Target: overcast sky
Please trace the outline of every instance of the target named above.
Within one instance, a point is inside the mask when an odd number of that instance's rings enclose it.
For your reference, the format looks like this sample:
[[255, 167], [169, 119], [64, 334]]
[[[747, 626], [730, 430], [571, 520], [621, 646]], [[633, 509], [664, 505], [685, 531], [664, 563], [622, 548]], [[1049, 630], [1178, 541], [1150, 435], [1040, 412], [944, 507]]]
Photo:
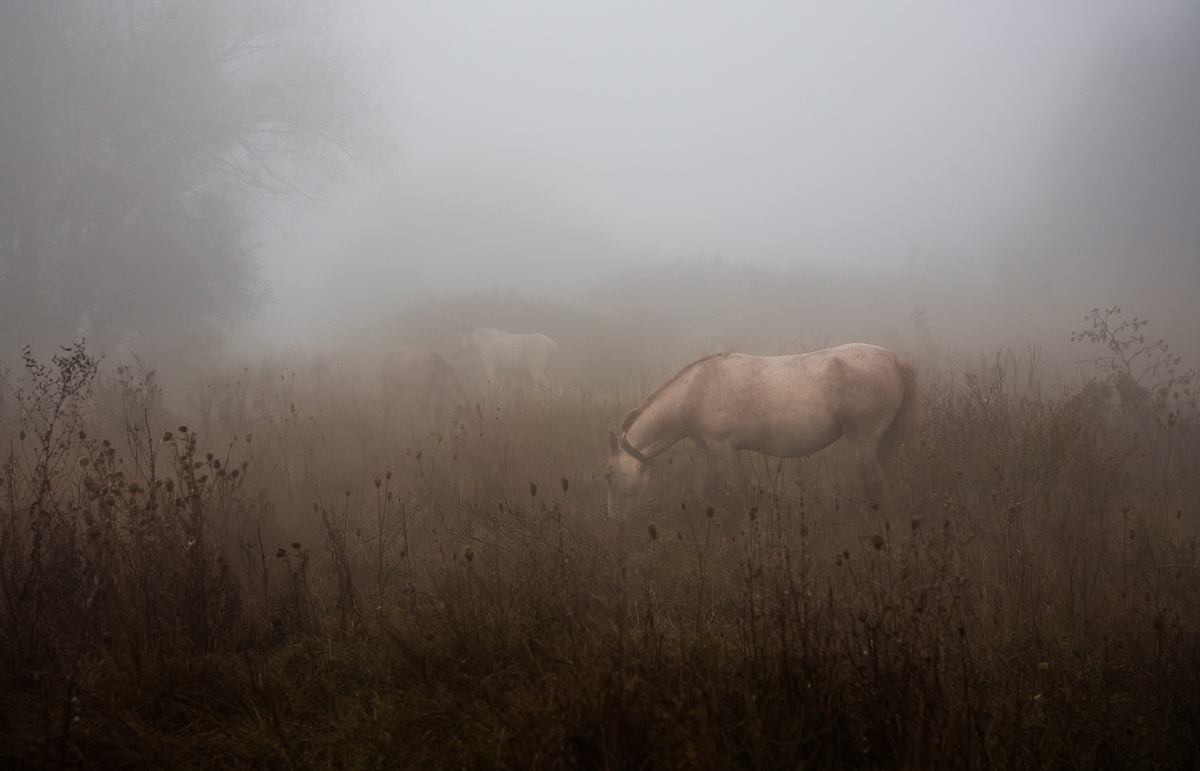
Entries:
[[[896, 266], [929, 254], [987, 265], [999, 247], [1035, 227], [1064, 171], [1058, 159], [1098, 79], [1126, 50], [1150, 49], [1175, 26], [1197, 28], [1200, 4], [1073, 2], [709, 3], [379, 2], [348, 6], [347, 18], [365, 43], [384, 50], [386, 80], [377, 97], [390, 116], [398, 151], [390, 170], [329, 194], [332, 205], [283, 218], [263, 238], [264, 275], [276, 298], [266, 318], [286, 317], [332, 285], [352, 294], [502, 288], [562, 295], [612, 269], [648, 260], [700, 254], [778, 264]], [[1184, 141], [1193, 154], [1200, 122]]]

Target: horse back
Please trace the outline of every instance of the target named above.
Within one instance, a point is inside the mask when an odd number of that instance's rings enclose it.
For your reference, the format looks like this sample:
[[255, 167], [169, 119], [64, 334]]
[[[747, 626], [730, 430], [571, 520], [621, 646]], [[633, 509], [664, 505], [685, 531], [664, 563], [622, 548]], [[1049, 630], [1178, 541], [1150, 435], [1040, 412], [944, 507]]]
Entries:
[[867, 344], [850, 344], [811, 353], [772, 357], [762, 357], [732, 353], [718, 354], [698, 361], [693, 372], [682, 371], [678, 377], [687, 393], [684, 399], [685, 410], [703, 431], [731, 434], [769, 430], [765, 427], [824, 435], [850, 427], [882, 422], [885, 429], [905, 401], [905, 382], [895, 363], [900, 360], [888, 350]]
[[407, 346], [397, 346], [390, 352], [385, 360], [383, 370], [385, 381], [394, 387], [409, 388], [444, 380], [457, 382], [457, 374], [450, 363], [442, 356], [435, 351]]

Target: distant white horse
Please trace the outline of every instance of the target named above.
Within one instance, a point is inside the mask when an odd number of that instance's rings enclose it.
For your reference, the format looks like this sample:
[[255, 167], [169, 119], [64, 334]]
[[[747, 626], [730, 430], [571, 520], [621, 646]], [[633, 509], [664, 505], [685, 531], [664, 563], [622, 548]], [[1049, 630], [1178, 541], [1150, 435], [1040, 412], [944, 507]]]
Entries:
[[497, 373], [518, 376], [526, 374], [537, 384], [547, 384], [547, 370], [557, 356], [558, 347], [554, 340], [542, 333], [513, 334], [489, 328], [475, 327], [462, 329], [459, 336], [458, 352], [462, 353], [471, 348], [478, 350], [485, 369], [486, 379], [494, 382]]
[[383, 374], [385, 397], [398, 403], [407, 397], [417, 399], [421, 415], [426, 412], [431, 401], [435, 401], [435, 410], [439, 410], [445, 400], [457, 400], [463, 392], [458, 376], [452, 365], [441, 355], [433, 351], [406, 346], [398, 346], [389, 353], [383, 365]]
[[867, 344], [850, 344], [806, 354], [771, 357], [721, 353], [705, 357], [684, 368], [623, 419], [620, 436], [610, 431], [610, 453], [604, 475], [608, 483], [608, 516], [622, 519], [648, 482], [650, 460], [687, 436], [707, 451], [706, 486], [711, 492], [722, 479], [735, 490], [734, 503], [739, 502], [745, 486], [736, 457], [741, 449], [787, 458], [806, 456], [823, 449], [844, 435], [852, 448], [868, 500], [877, 508], [882, 489], [883, 469], [914, 431], [919, 415], [920, 394], [914, 370], [908, 363], [885, 349]]

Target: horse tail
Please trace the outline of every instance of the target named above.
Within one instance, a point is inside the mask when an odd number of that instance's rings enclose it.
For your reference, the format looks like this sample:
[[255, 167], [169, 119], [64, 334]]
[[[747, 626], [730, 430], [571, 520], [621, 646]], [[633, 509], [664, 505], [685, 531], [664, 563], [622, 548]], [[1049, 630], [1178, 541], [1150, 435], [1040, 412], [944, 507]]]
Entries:
[[905, 360], [895, 356], [894, 362], [903, 384], [904, 397], [902, 403], [891, 424], [885, 432], [879, 447], [878, 456], [882, 465], [886, 466], [895, 459], [901, 448], [915, 433], [920, 419], [921, 393], [914, 368]]

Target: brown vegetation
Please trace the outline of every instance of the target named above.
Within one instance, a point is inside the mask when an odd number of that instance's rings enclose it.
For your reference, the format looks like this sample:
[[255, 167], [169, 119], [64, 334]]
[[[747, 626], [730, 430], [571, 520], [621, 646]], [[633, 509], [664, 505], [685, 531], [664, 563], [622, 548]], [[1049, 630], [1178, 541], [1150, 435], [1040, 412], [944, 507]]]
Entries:
[[[0, 490], [0, 763], [7, 766], [454, 767], [1193, 767], [1200, 762], [1200, 595], [1200, 427], [1195, 391], [1182, 375], [1141, 384], [1148, 398], [1114, 401], [1113, 376], [1061, 395], [1043, 394], [1034, 375], [1036, 357], [1006, 353], [967, 372], [924, 375], [925, 419], [878, 514], [859, 504], [852, 462], [840, 445], [806, 460], [747, 457], [760, 498], [749, 512], [714, 511], [698, 498], [701, 456], [685, 443], [665, 455], [642, 515], [622, 525], [603, 519], [605, 437], [633, 400], [534, 390], [460, 405], [453, 419], [427, 433], [395, 420], [371, 399], [265, 377], [264, 415], [239, 414], [236, 428], [214, 417], [203, 435], [171, 418], [151, 377], [127, 371], [103, 380], [80, 345], [45, 366], [28, 356], [25, 381], [4, 397], [6, 440]], [[727, 538], [720, 523], [738, 516], [740, 536]]]

